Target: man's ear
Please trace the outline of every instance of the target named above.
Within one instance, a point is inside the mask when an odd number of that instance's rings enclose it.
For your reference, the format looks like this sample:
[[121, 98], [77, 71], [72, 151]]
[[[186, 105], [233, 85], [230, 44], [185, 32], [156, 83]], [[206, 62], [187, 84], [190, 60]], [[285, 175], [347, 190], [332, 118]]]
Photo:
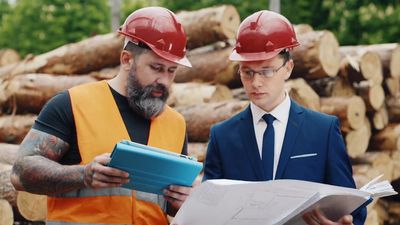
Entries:
[[123, 50], [120, 55], [120, 59], [121, 67], [124, 71], [125, 70], [129, 71], [132, 66], [132, 65], [134, 62], [134, 57], [132, 53], [126, 50]]
[[285, 67], [287, 71], [287, 76], [286, 74], [285, 80], [288, 80], [290, 77], [294, 67], [294, 64], [293, 59], [289, 59], [286, 63], [286, 66]]

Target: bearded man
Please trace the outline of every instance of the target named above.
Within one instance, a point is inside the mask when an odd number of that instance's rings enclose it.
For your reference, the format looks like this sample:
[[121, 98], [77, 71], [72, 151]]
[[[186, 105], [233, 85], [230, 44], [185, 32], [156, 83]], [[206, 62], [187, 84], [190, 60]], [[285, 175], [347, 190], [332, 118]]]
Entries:
[[107, 166], [110, 160], [110, 153], [116, 143], [122, 140], [129, 140], [143, 144], [161, 148], [177, 153], [187, 154], [186, 126], [183, 117], [165, 104], [168, 97], [169, 89], [173, 82], [178, 65], [191, 66], [185, 55], [186, 37], [182, 27], [172, 12], [167, 9], [159, 7], [149, 7], [140, 9], [132, 13], [118, 31], [125, 36], [125, 44], [120, 56], [120, 69], [115, 78], [74, 87], [53, 97], [42, 110], [30, 131], [20, 146], [18, 158], [13, 168], [11, 179], [16, 189], [34, 193], [48, 195], [48, 203], [47, 224], [168, 224], [166, 214], [174, 215], [191, 191], [191, 187], [172, 185], [164, 190], [164, 196], [130, 190], [119, 187], [129, 181], [129, 173]]

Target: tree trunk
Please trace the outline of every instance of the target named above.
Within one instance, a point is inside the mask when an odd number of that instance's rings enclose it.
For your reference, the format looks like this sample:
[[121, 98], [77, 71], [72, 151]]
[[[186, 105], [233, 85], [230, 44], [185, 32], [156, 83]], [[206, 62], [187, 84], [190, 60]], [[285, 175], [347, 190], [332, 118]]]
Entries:
[[[352, 164], [355, 165], [367, 165], [374, 169], [375, 170], [379, 171], [380, 174], [383, 174], [383, 180], [388, 180], [389, 182], [392, 180], [393, 166], [393, 162], [388, 153], [384, 152], [366, 152], [366, 153], [357, 157], [352, 159]], [[367, 177], [371, 179], [376, 178], [374, 177]]]
[[368, 111], [376, 111], [381, 108], [384, 103], [385, 99], [385, 94], [382, 86], [380, 85], [375, 85], [370, 82], [366, 81], [364, 81], [354, 85], [358, 96], [359, 95], [363, 99], [366, 104], [367, 110]]
[[20, 57], [18, 53], [15, 50], [11, 49], [0, 49], [0, 67], [11, 64], [16, 63], [20, 61]]
[[212, 85], [201, 83], [197, 83], [191, 82], [193, 83], [183, 83], [173, 84], [171, 94], [167, 102], [167, 104], [173, 107], [205, 103], [222, 101], [224, 100], [228, 100], [233, 98], [232, 93], [229, 88], [223, 85]]
[[17, 157], [17, 153], [19, 148], [19, 145], [3, 143], [0, 143], [0, 164], [4, 164], [13, 165]]
[[308, 83], [316, 92], [320, 97], [350, 97], [356, 94], [354, 89], [345, 78], [337, 76], [338, 77], [329, 77], [313, 80], [309, 80]]
[[326, 31], [313, 31], [298, 35], [298, 39], [300, 43], [299, 47], [294, 48], [293, 53], [293, 57], [295, 65], [293, 71], [294, 78], [300, 76], [306, 79], [316, 79], [326, 77], [331, 77], [336, 76], [339, 69], [340, 61], [339, 49], [339, 45], [337, 40], [333, 33], [325, 30]]
[[26, 113], [34, 113], [38, 114], [48, 100], [59, 92], [66, 90], [77, 85], [96, 81], [96, 79], [88, 75], [82, 76], [55, 76], [48, 74], [28, 74], [24, 75], [18, 75], [2, 84], [6, 87], [0, 91], [0, 97], [1, 95], [0, 104], [5, 112], [10, 113], [14, 111], [21, 114]]
[[366, 109], [365, 104], [361, 97], [357, 96], [350, 97], [352, 98], [344, 97], [339, 97], [321, 98], [321, 112], [338, 116], [341, 122], [341, 127], [342, 131], [348, 131], [357, 129], [363, 126], [366, 113]]
[[372, 136], [370, 143], [370, 148], [375, 150], [379, 150], [394, 151], [399, 150], [400, 152], [400, 124], [395, 124], [391, 123], [382, 130]]
[[25, 59], [19, 63], [13, 64], [6, 68], [0, 70], [0, 78], [3, 78], [20, 74], [33, 73], [62, 74], [66, 75], [73, 74], [83, 74], [101, 69], [107, 67], [117, 66], [119, 63], [119, 58], [120, 52], [123, 46], [123, 39], [116, 34], [111, 33], [104, 35], [98, 35], [81, 41], [76, 43], [65, 45], [46, 53], [40, 55]]
[[313, 89], [306, 83], [304, 79], [300, 78], [292, 80], [288, 80], [285, 84], [285, 87], [288, 91], [290, 97], [300, 104], [307, 108], [318, 111], [320, 110], [320, 99], [319, 97]]
[[222, 40], [231, 39], [235, 38], [236, 32], [240, 24], [240, 16], [235, 7], [231, 5], [222, 5], [220, 6], [205, 8], [199, 10], [193, 11], [182, 11], [177, 14], [178, 21], [183, 25], [185, 32], [187, 36], [187, 47], [191, 49], [213, 43]]
[[400, 66], [398, 62], [400, 62], [400, 48], [399, 44], [395, 43], [391, 43], [389, 44], [379, 44], [371, 45], [349, 46], [341, 46], [340, 49], [341, 52], [351, 54], [357, 54], [357, 52], [363, 52], [367, 51], [375, 53], [379, 56], [383, 69], [383, 73], [388, 76], [395, 77], [400, 77]]
[[365, 117], [363, 125], [361, 127], [354, 130], [344, 131], [343, 133], [345, 137], [346, 146], [348, 154], [351, 157], [357, 157], [363, 155], [367, 151], [369, 142], [371, 135], [371, 126], [369, 121], [367, 117], [366, 119]]
[[17, 144], [21, 143], [25, 136], [29, 131], [33, 124], [37, 116], [35, 115], [7, 115], [0, 117], [0, 142], [4, 142], [8, 143]]
[[228, 45], [227, 47], [220, 48], [216, 46], [217, 49], [209, 49], [209, 51], [199, 51], [193, 50], [193, 53], [190, 53], [188, 57], [191, 62], [193, 66], [192, 68], [180, 67], [177, 69], [177, 73], [175, 79], [175, 83], [194, 82], [206, 82], [222, 84], [227, 85], [231, 87], [238, 87], [241, 85], [240, 78], [239, 74], [237, 73], [238, 69], [238, 63], [229, 60], [229, 56], [232, 51], [232, 47]]
[[119, 72], [120, 66], [116, 66], [118, 67], [112, 67], [101, 69], [102, 70], [92, 72], [87, 75], [89, 75], [93, 77], [98, 80], [108, 80], [114, 78]]
[[365, 51], [355, 50], [354, 52], [348, 51], [345, 47], [340, 47], [339, 50], [343, 58], [341, 62], [340, 70], [339, 75], [347, 78], [351, 83], [364, 81], [367, 80], [372, 80], [375, 85], [380, 85], [383, 80], [382, 68], [382, 64], [378, 54], [369, 51]]
[[389, 118], [386, 106], [387, 105], [383, 104], [382, 107], [375, 112], [370, 112], [366, 114], [369, 114], [369, 118], [371, 119], [373, 126], [376, 130], [381, 130], [387, 126], [389, 122]]
[[0, 199], [0, 216], [1, 214], [0, 220], [0, 224], [3, 225], [13, 225], [14, 221], [14, 217], [12, 208], [10, 204], [5, 200], [4, 199]]
[[191, 156], [195, 157], [199, 162], [204, 162], [207, 150], [208, 143], [202, 143], [198, 142], [196, 143], [189, 143], [188, 146], [188, 155]]
[[176, 110], [182, 114], [186, 120], [188, 137], [190, 142], [206, 142], [209, 138], [209, 134], [211, 126], [215, 124], [231, 117], [237, 113], [243, 110], [249, 103], [246, 101], [241, 101], [234, 100], [222, 102], [201, 104], [184, 107], [177, 107]]
[[22, 191], [19, 191], [17, 195], [17, 206], [19, 211], [24, 218], [30, 221], [44, 221], [46, 220], [47, 210], [47, 196], [45, 195], [39, 195], [26, 192]]

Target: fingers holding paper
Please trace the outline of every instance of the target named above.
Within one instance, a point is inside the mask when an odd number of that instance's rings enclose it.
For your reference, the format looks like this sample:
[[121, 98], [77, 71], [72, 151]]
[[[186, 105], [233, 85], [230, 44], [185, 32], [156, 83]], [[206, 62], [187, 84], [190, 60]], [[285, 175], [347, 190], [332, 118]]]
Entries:
[[129, 182], [129, 173], [120, 170], [106, 166], [110, 161], [110, 153], [106, 153], [95, 157], [92, 162], [86, 165], [84, 169], [84, 182], [87, 187], [96, 189], [97, 188], [101, 188], [118, 187], [124, 184]]
[[350, 215], [346, 215], [341, 218], [337, 221], [332, 221], [325, 217], [325, 216], [320, 210], [316, 209], [314, 210], [313, 210], [304, 214], [303, 217], [304, 220], [307, 224], [312, 225], [353, 225], [353, 217]]
[[163, 189], [164, 197], [174, 208], [179, 209], [183, 203], [192, 191], [192, 187], [181, 186], [177, 185], [171, 185], [167, 188], [169, 189]]

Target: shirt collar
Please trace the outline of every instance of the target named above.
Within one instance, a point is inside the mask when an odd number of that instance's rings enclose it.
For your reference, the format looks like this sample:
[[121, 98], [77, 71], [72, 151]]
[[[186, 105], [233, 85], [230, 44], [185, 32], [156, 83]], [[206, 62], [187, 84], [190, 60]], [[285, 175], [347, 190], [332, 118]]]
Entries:
[[288, 117], [290, 109], [291, 102], [287, 92], [285, 92], [285, 97], [283, 101], [271, 111], [267, 112], [262, 109], [250, 101], [250, 105], [254, 123], [256, 124], [261, 120], [263, 120], [262, 117], [265, 114], [269, 113], [273, 115], [279, 122], [283, 122], [283, 121], [288, 119]]

